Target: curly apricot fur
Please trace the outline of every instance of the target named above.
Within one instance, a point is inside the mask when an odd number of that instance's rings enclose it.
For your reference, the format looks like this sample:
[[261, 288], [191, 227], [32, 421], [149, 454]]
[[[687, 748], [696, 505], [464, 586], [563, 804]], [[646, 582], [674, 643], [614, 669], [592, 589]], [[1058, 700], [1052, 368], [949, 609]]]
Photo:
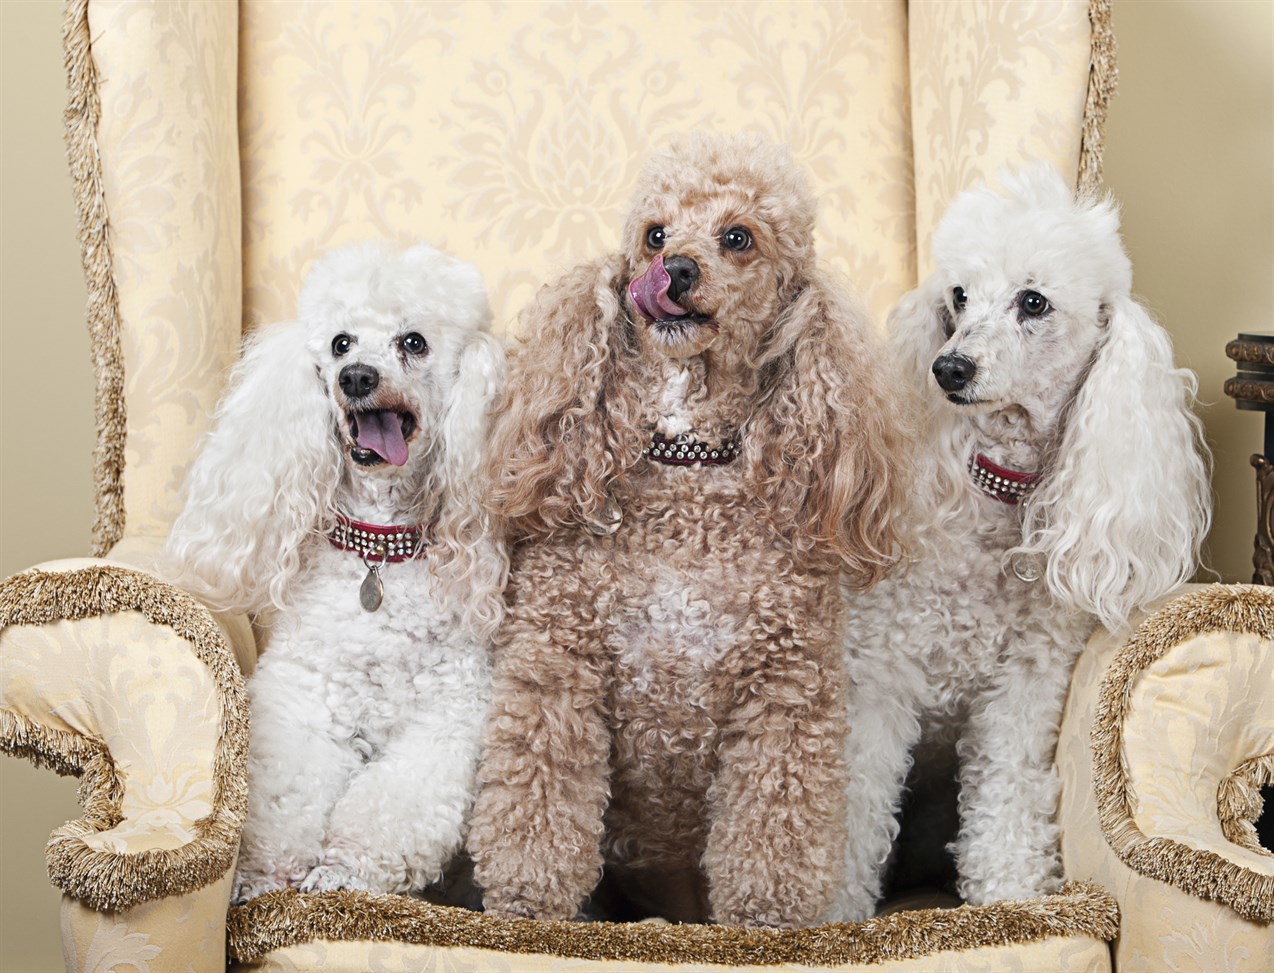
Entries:
[[[868, 585], [898, 557], [894, 515], [900, 501], [899, 438], [887, 423], [886, 388], [866, 319], [814, 265], [814, 205], [803, 178], [784, 151], [755, 139], [691, 138], [651, 161], [643, 176], [619, 252], [571, 271], [541, 292], [529, 308], [493, 433], [492, 505], [516, 537], [507, 619], [497, 639], [494, 693], [470, 844], [490, 912], [545, 917], [573, 917], [608, 864], [652, 910], [679, 919], [785, 926], [810, 923], [825, 909], [840, 871], [844, 832], [842, 577]], [[646, 321], [626, 292], [655, 258], [646, 234], [652, 224], [667, 227], [665, 253], [694, 260], [699, 277], [678, 299], [697, 319]], [[641, 454], [654, 431], [716, 443], [741, 434], [744, 454], [730, 465], [664, 466]], [[753, 245], [742, 252], [724, 247], [721, 236], [733, 225], [747, 228]], [[607, 507], [623, 513], [618, 529], [605, 534]]]

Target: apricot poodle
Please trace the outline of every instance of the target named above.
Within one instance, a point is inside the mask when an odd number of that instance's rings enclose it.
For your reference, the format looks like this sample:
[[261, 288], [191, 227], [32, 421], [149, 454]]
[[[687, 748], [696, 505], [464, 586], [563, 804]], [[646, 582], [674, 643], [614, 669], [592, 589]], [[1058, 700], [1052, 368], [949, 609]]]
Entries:
[[579, 267], [541, 291], [524, 316], [522, 342], [493, 424], [494, 503], [516, 540], [507, 619], [497, 639], [492, 711], [487, 727], [470, 845], [488, 911], [508, 915], [573, 918], [607, 866], [655, 911], [675, 919], [789, 927], [814, 921], [825, 910], [841, 873], [845, 825], [843, 604], [838, 581], [870, 585], [896, 560], [897, 436], [886, 414], [885, 387], [865, 318], [815, 266], [815, 206], [806, 182], [784, 151], [758, 139], [693, 137], [654, 158], [644, 171], [618, 252]]

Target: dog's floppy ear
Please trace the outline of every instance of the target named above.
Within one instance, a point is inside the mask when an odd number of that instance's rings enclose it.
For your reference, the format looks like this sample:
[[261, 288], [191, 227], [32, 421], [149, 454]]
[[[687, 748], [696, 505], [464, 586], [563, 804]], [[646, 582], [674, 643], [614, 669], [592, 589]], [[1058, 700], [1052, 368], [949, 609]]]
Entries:
[[504, 350], [499, 340], [485, 331], [473, 331], [464, 336], [435, 447], [439, 453], [432, 480], [441, 498], [430, 553], [445, 592], [454, 598], [460, 616], [480, 634], [490, 635], [500, 621], [507, 560], [503, 546], [494, 536], [490, 517], [483, 505], [483, 479], [490, 409], [503, 385], [506, 369]]
[[936, 277], [932, 277], [917, 288], [903, 295], [889, 313], [888, 327], [891, 358], [897, 363], [902, 379], [909, 384], [909, 397], [917, 402], [928, 402], [933, 397], [929, 386], [931, 365], [938, 352], [947, 340], [944, 330], [947, 311], [942, 299], [942, 291]]
[[305, 326], [298, 322], [263, 327], [247, 341], [242, 358], [233, 371], [213, 425], [187, 478], [185, 507], [173, 526], [164, 554], [175, 580], [220, 609], [252, 612], [280, 603], [288, 582], [300, 566], [299, 546], [306, 535], [320, 529], [330, 513], [341, 461], [326, 390], [307, 351]]
[[907, 475], [914, 486], [923, 484], [926, 506], [923, 517], [906, 517], [904, 545], [910, 557], [939, 556], [930, 546], [945, 534], [970, 527], [963, 505], [968, 477], [962, 457], [968, 452], [968, 424], [934, 394], [931, 370], [934, 359], [954, 329], [944, 299], [944, 285], [936, 274], [899, 299], [888, 319], [890, 365], [896, 369], [895, 422], [905, 424], [908, 436], [922, 431], [924, 441], [942, 444], [941, 448], [908, 448]]
[[1044, 578], [1055, 596], [1097, 616], [1106, 627], [1118, 631], [1133, 610], [1190, 578], [1196, 568], [1201, 544], [1210, 524], [1209, 472], [1198, 418], [1191, 411], [1198, 380], [1187, 370], [1173, 368], [1170, 338], [1131, 297], [1123, 296], [1104, 308], [1106, 336], [1067, 414], [1060, 445], [1044, 480], [1024, 508], [1023, 545], [1012, 554], [1035, 555], [1044, 560]]
[[902, 504], [904, 437], [889, 408], [889, 373], [883, 356], [876, 349], [867, 315], [839, 295], [823, 280], [808, 280], [781, 314], [762, 361], [762, 406], [748, 423], [744, 448], [750, 469], [777, 525], [790, 532], [798, 549], [819, 559], [829, 555], [838, 560], [850, 583], [866, 586], [876, 582], [899, 557], [898, 515]]
[[541, 290], [522, 316], [522, 337], [512, 360], [509, 380], [497, 411], [491, 442], [491, 503], [516, 536], [603, 522], [609, 485], [638, 458], [634, 395], [620, 376], [632, 354], [630, 327], [622, 309], [624, 258], [615, 255], [574, 269]]

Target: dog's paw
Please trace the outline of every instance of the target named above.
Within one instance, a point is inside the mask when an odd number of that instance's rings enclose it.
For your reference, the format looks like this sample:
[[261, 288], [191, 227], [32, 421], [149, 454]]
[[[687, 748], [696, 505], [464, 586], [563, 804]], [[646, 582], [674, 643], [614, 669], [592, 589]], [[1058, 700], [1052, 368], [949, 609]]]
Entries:
[[518, 905], [511, 907], [488, 907], [484, 906], [483, 911], [486, 915], [498, 918], [520, 919], [524, 918], [529, 919], [538, 918], [537, 914], [529, 907], [524, 905]]
[[533, 901], [530, 896], [513, 893], [500, 894], [489, 890], [483, 895], [483, 912], [488, 915], [505, 918], [555, 919], [569, 920], [575, 918], [579, 913], [578, 905], [561, 900], [552, 902], [539, 900]]
[[304, 893], [315, 893], [345, 889], [367, 891], [369, 887], [367, 883], [343, 866], [334, 864], [322, 864], [313, 868], [300, 883], [299, 890]]
[[989, 881], [975, 881], [966, 877], [959, 883], [958, 890], [964, 902], [971, 905], [985, 905], [995, 902], [1008, 900], [1021, 901], [1056, 894], [1063, 884], [1060, 876], [1050, 874], [1042, 877], [1026, 875], [1016, 877], [1008, 876], [999, 876]]
[[275, 875], [258, 873], [246, 873], [241, 872], [236, 875], [232, 890], [231, 905], [241, 905], [252, 899], [264, 894], [289, 887], [287, 882]]
[[821, 919], [824, 922], [859, 922], [873, 917], [877, 910], [877, 897], [865, 888], [854, 887], [841, 889]]

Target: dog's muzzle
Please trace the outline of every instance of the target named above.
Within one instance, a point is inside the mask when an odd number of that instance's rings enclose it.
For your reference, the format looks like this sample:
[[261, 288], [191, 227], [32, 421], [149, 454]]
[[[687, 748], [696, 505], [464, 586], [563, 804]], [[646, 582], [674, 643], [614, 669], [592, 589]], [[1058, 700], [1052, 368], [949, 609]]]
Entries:
[[663, 253], [653, 259], [645, 272], [628, 284], [628, 294], [634, 306], [645, 318], [655, 322], [700, 322], [708, 320], [707, 316], [698, 313], [678, 303], [699, 279], [699, 267], [690, 257], [674, 256], [665, 261]]
[[404, 409], [371, 409], [363, 411], [351, 411], [347, 416], [351, 437], [354, 441], [351, 456], [361, 466], [374, 466], [384, 462], [401, 467], [407, 462], [409, 452], [408, 441], [416, 427], [415, 415]]

